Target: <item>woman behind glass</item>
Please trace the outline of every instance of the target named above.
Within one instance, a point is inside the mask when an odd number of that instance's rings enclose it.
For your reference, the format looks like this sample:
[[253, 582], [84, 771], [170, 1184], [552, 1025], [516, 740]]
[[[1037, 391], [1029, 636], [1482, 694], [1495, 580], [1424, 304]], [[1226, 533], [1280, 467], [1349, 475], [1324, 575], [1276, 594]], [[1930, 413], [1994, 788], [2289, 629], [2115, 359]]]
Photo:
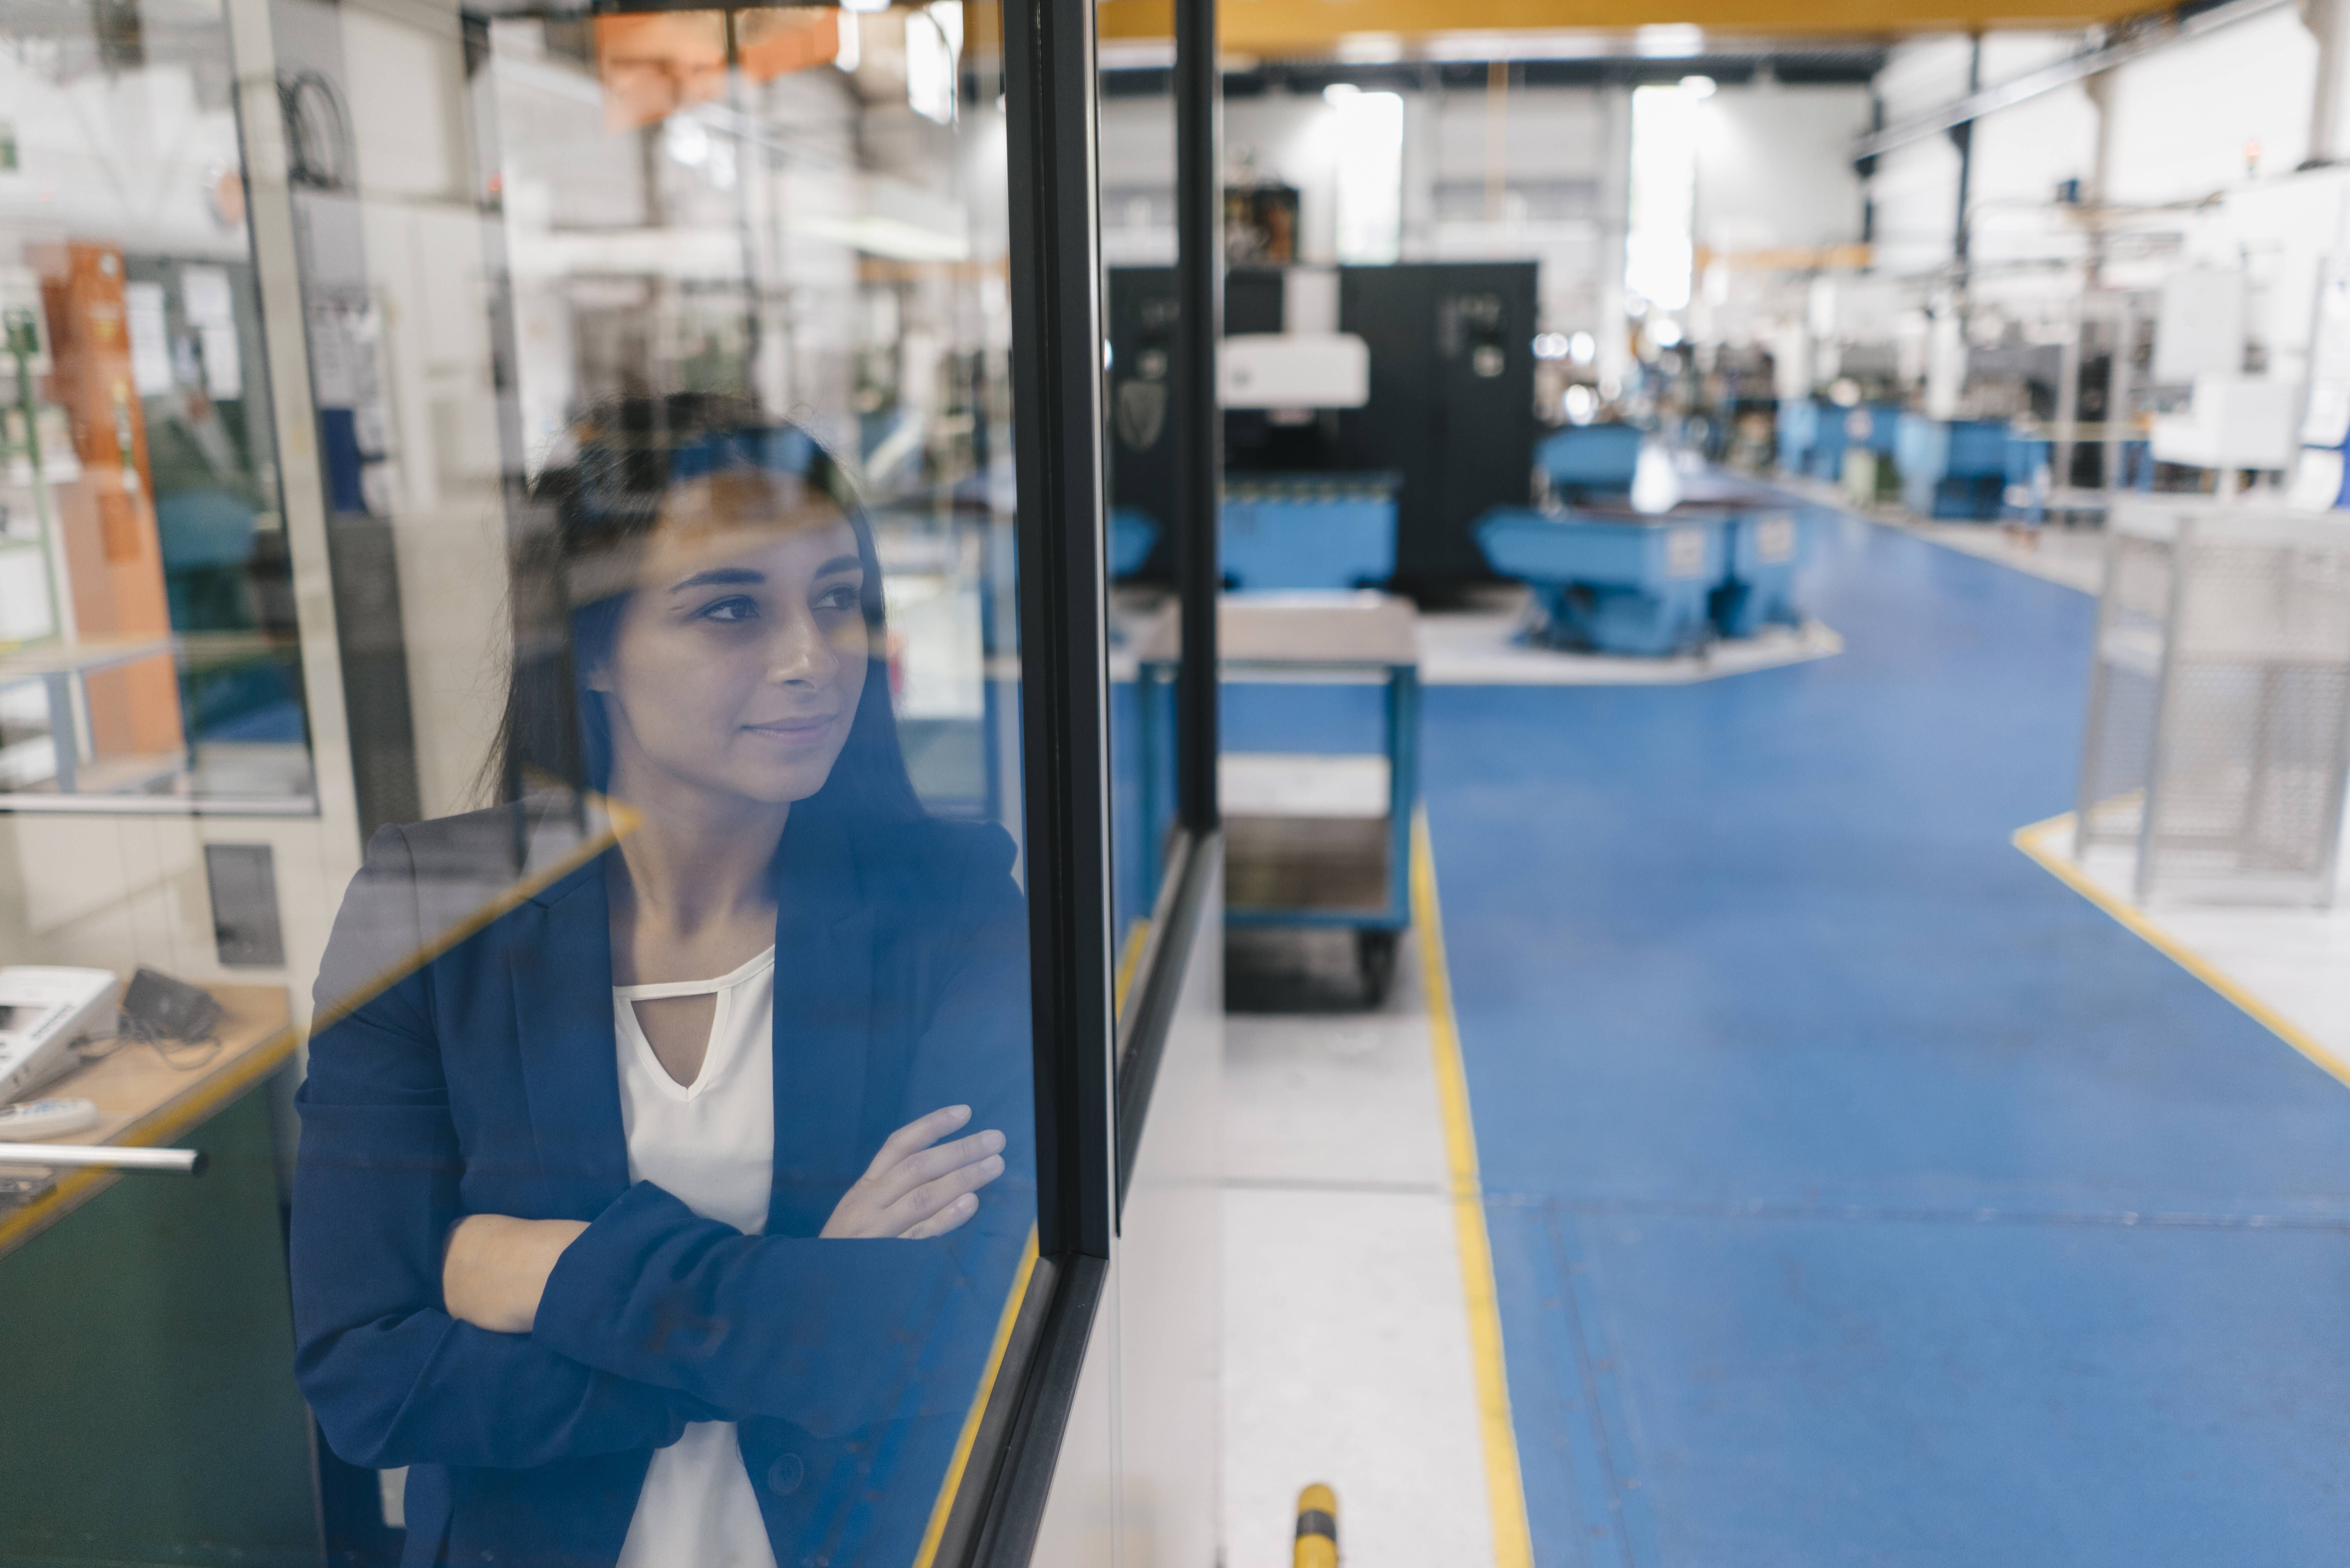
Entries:
[[[927, 818], [907, 778], [889, 704], [879, 569], [868, 528], [826, 454], [803, 433], [703, 398], [617, 405], [590, 423], [575, 465], [549, 477], [515, 568], [516, 649], [497, 768], [508, 805], [378, 833], [338, 919], [319, 981], [292, 1223], [299, 1380], [333, 1449], [362, 1467], [410, 1466], [407, 1563], [484, 1562], [670, 1568], [911, 1561], [1034, 1217], [1024, 910], [1002, 830]], [[582, 827], [577, 789], [525, 793], [567, 779], [608, 801], [609, 833]]]

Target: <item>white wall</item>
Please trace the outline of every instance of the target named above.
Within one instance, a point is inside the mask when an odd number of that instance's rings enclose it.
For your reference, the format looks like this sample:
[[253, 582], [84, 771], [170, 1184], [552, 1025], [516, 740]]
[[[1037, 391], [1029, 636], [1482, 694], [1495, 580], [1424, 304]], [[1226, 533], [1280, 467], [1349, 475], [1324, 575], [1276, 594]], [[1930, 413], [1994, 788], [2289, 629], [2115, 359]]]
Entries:
[[[1601, 330], [1620, 308], [1629, 142], [1628, 91], [1619, 88], [1515, 87], [1495, 107], [1482, 88], [1407, 92], [1402, 252], [1404, 261], [1525, 259], [1539, 263], [1541, 324], [1550, 331]], [[1868, 122], [1867, 89], [1766, 85], [1722, 88], [1708, 104], [1699, 168], [1698, 242], [1719, 250], [1757, 250], [1851, 243], [1859, 239], [1861, 193], [1848, 149]], [[1112, 97], [1100, 106], [1105, 257], [1109, 265], [1165, 265], [1172, 261], [1173, 127], [1170, 99]], [[1300, 190], [1300, 260], [1326, 264], [1334, 260], [1335, 171], [1345, 150], [1330, 133], [1331, 114], [1320, 97], [1278, 92], [1226, 100], [1223, 123], [1229, 160]], [[1503, 200], [1488, 200], [1497, 153]]]
[[2251, 183], [2246, 150], [2259, 143], [2258, 173], [2268, 178], [2289, 172], [2306, 156], [2316, 45], [2294, 9], [2287, 7], [2220, 30], [2207, 37], [2156, 53], [2115, 72], [2113, 161], [2108, 187], [2110, 200], [2150, 203], [2189, 199]]
[[1700, 108], [1695, 235], [1700, 247], [1729, 252], [1833, 245], [1856, 242], [1861, 235], [1862, 184], [1851, 167], [1851, 144], [1869, 125], [1868, 91], [1863, 87], [1803, 88], [1764, 85], [1722, 88]]

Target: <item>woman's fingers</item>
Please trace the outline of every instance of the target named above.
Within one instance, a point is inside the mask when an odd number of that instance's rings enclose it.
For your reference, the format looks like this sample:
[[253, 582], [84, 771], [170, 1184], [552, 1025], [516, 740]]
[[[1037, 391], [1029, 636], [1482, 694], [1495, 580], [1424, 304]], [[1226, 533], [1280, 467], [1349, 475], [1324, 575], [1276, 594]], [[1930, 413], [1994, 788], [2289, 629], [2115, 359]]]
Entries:
[[902, 1236], [905, 1229], [932, 1218], [962, 1198], [974, 1193], [1003, 1173], [1004, 1162], [999, 1155], [993, 1155], [962, 1166], [917, 1187], [889, 1206], [886, 1212], [891, 1228]]
[[890, 1133], [866, 1172], [843, 1196], [820, 1234], [828, 1237], [895, 1237], [918, 1240], [946, 1233], [970, 1220], [977, 1211], [976, 1191], [1003, 1173], [1006, 1139], [1002, 1131], [988, 1129], [941, 1143], [968, 1124], [973, 1113], [968, 1106], [950, 1106], [931, 1113]]
[[913, 1240], [931, 1239], [951, 1231], [969, 1220], [977, 1212], [978, 1201], [976, 1196], [967, 1193], [955, 1199], [936, 1214], [899, 1232], [899, 1239]]
[[876, 1193], [883, 1203], [892, 1203], [919, 1186], [1000, 1153], [1005, 1144], [1003, 1133], [991, 1129], [910, 1154], [874, 1179]]
[[963, 1126], [972, 1116], [971, 1106], [959, 1105], [941, 1107], [894, 1131], [885, 1140], [866, 1173], [868, 1178], [880, 1176], [894, 1166]]

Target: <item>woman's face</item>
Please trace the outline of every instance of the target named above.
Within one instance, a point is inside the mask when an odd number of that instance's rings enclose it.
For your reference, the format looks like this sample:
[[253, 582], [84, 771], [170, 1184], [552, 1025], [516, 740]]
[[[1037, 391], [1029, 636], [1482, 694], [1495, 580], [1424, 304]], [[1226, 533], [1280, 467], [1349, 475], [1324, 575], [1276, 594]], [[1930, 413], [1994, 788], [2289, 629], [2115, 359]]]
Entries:
[[640, 799], [670, 783], [769, 806], [807, 798], [823, 786], [850, 731], [867, 673], [868, 629], [861, 609], [865, 574], [852, 527], [836, 504], [780, 476], [753, 472], [698, 482], [676, 491], [651, 538], [606, 664], [589, 672], [588, 685], [603, 694], [614, 740], [614, 794]]

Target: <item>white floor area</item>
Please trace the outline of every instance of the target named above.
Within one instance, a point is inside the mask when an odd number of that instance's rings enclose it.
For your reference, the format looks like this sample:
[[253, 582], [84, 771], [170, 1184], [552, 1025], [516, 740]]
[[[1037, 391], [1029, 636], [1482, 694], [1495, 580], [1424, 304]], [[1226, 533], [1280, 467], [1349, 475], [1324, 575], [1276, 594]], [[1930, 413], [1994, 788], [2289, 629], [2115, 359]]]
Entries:
[[2304, 909], [2195, 903], [2162, 898], [2141, 909], [2131, 901], [2137, 855], [2130, 848], [2098, 846], [2079, 861], [2073, 860], [2072, 816], [2068, 815], [2028, 831], [2026, 836], [2042, 856], [2059, 858], [2083, 877], [2107, 906], [2129, 910], [2155, 934], [2191, 956], [2338, 1063], [2337, 1072], [2350, 1067], [2350, 901], [2338, 893], [2332, 909]]
[[1295, 1494], [1311, 1481], [1330, 1484], [1339, 1498], [1341, 1552], [1347, 1568], [1464, 1568], [1494, 1561], [1461, 1270], [1450, 1205], [1429, 1031], [1414, 944], [1405, 942], [1388, 1005], [1381, 1012], [1228, 1015], [1225, 1065], [1225, 1515], [1228, 1568], [1284, 1568], [1291, 1562]]
[[1530, 646], [1516, 639], [1523, 611], [1519, 605], [1474, 609], [1422, 613], [1419, 622], [1423, 685], [1638, 685], [1686, 683], [1731, 676], [1828, 657], [1843, 651], [1843, 639], [1832, 629], [1815, 620], [1797, 628], [1770, 628], [1756, 637], [1719, 642], [1701, 652], [1668, 658], [1630, 657], [1563, 651]]

